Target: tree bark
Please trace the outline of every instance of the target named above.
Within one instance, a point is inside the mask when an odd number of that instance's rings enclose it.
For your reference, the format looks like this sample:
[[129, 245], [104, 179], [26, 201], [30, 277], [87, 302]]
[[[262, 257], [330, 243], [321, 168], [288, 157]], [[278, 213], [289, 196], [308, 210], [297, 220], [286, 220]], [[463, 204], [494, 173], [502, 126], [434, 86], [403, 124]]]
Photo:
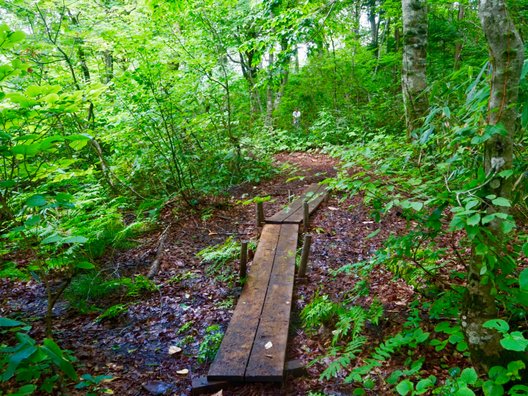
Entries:
[[410, 139], [414, 130], [420, 127], [422, 122], [422, 118], [427, 114], [429, 106], [428, 98], [425, 92], [427, 87], [426, 74], [426, 54], [428, 27], [427, 16], [427, 0], [402, 0], [403, 34], [403, 39], [404, 43], [403, 50], [402, 73], [402, 88], [408, 138]]
[[[463, 44], [462, 39], [458, 39], [460, 40], [456, 42], [455, 48], [454, 61], [454, 70], [458, 70], [460, 68], [462, 52]], [[460, 22], [464, 19], [465, 13], [465, 6], [461, 3], [460, 2], [458, 6], [457, 21], [459, 26], [460, 26]]]
[[112, 51], [108, 50], [102, 51], [105, 68], [104, 76], [103, 81], [104, 83], [108, 83], [113, 79], [114, 71], [114, 60], [113, 56]]
[[274, 102], [273, 79], [273, 70], [274, 58], [273, 49], [271, 49], [269, 53], [268, 62], [268, 80], [266, 94], [266, 113], [265, 124], [267, 128], [271, 129], [273, 126], [273, 110]]
[[368, 4], [368, 18], [370, 26], [371, 40], [370, 45], [372, 49], [376, 52], [378, 48], [379, 42], [378, 44], [379, 34], [379, 24], [376, 19], [377, 14], [376, 11], [376, 0], [370, 0]]
[[[524, 51], [521, 39], [509, 15], [504, 0], [479, 0], [479, 16], [489, 49], [492, 68], [491, 85], [487, 124], [492, 127], [499, 124], [505, 133], [498, 133], [484, 143], [484, 166], [488, 182], [484, 188], [484, 195], [492, 194], [498, 197], [511, 198], [512, 180], [499, 176], [499, 173], [512, 168], [513, 154], [513, 144], [516, 127], [517, 114], [516, 105], [519, 90], [520, 76], [524, 59]], [[503, 364], [512, 358], [512, 353], [503, 349], [499, 343], [500, 337], [496, 331], [483, 328], [482, 324], [486, 321], [497, 317], [497, 309], [493, 289], [493, 276], [501, 271], [499, 267], [493, 272], [488, 271], [482, 276], [485, 259], [481, 256], [473, 255], [468, 271], [468, 286], [463, 308], [462, 326], [467, 339], [473, 363], [480, 371], [485, 371], [494, 365]], [[502, 219], [497, 219], [489, 224], [489, 232], [483, 233], [484, 243], [499, 252], [504, 250], [504, 236], [501, 226]], [[507, 207], [496, 207], [489, 201], [486, 206], [488, 213], [507, 212]], [[519, 357], [525, 361], [527, 355]]]

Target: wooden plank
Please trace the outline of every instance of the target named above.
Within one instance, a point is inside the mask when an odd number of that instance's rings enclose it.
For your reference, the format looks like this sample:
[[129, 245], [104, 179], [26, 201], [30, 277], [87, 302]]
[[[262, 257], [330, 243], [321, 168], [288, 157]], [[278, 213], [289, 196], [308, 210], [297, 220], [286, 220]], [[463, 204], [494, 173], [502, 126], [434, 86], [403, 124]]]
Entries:
[[246, 371], [245, 378], [247, 382], [261, 381], [272, 382], [283, 382], [284, 372], [289, 325], [293, 292], [295, 269], [295, 260], [299, 225], [295, 224], [282, 225], [269, 285], [260, 321]]
[[229, 383], [226, 381], [208, 381], [206, 377], [196, 377], [192, 379], [192, 383], [191, 396], [197, 396], [202, 394], [205, 392], [212, 392], [220, 390], [225, 388], [229, 386]]
[[220, 381], [224, 380], [235, 381], [243, 381], [246, 368], [256, 333], [265, 298], [280, 233], [280, 225], [265, 225], [257, 249], [254, 259], [249, 271], [247, 281], [239, 299], [235, 310], [216, 357], [211, 366], [207, 377], [208, 381]]
[[[308, 201], [309, 206], [308, 210], [311, 215], [315, 210], [324, 200], [327, 197], [328, 193], [326, 186], [319, 186], [319, 188], [311, 197]], [[287, 223], [298, 224], [303, 221], [304, 215], [301, 204], [301, 209], [296, 211], [286, 218], [283, 223]]]
[[312, 183], [309, 187], [301, 196], [295, 200], [290, 205], [279, 212], [270, 217], [271, 218], [266, 219], [266, 223], [273, 224], [279, 224], [283, 223], [286, 219], [299, 210], [302, 211], [303, 207], [304, 200], [314, 194], [319, 190], [319, 185], [316, 183]]

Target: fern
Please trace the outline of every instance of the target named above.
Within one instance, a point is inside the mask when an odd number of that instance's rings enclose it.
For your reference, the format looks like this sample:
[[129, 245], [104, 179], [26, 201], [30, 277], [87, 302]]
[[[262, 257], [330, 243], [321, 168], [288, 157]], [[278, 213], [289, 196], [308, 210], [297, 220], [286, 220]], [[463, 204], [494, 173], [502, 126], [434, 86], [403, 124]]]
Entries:
[[333, 332], [334, 335], [332, 343], [335, 345], [340, 340], [349, 336], [353, 339], [361, 333], [367, 320], [367, 312], [361, 307], [357, 306], [353, 306], [350, 308], [341, 309], [338, 315], [339, 319], [336, 324], [336, 328]]
[[400, 350], [403, 347], [409, 347], [414, 348], [419, 344], [425, 342], [429, 336], [429, 333], [424, 332], [420, 327], [411, 332], [401, 332], [390, 338], [383, 343], [376, 347], [370, 358], [366, 359], [366, 364], [363, 365], [352, 370], [349, 375], [345, 379], [346, 384], [356, 381], [361, 382], [363, 377], [371, 372], [376, 367], [380, 367], [384, 361], [389, 360], [393, 354]]
[[[362, 335], [366, 322], [377, 323], [383, 312], [383, 308], [379, 301], [374, 301], [368, 309], [358, 306], [347, 306], [332, 302], [326, 295], [322, 296], [316, 295], [313, 301], [305, 307], [301, 314], [303, 320], [308, 329], [313, 329], [322, 324], [328, 325], [331, 319], [336, 318], [334, 326], [332, 342], [332, 348], [326, 356], [334, 358], [321, 375], [322, 380], [331, 378], [335, 376], [341, 371], [351, 365], [352, 360], [356, 358], [361, 351], [368, 338]], [[345, 341], [344, 345], [340, 344]]]
[[327, 295], [319, 296], [317, 292], [314, 298], [302, 311], [300, 316], [304, 323], [305, 328], [308, 332], [313, 331], [322, 325], [327, 324], [337, 315], [338, 305], [330, 300]]
[[[340, 370], [346, 369], [362, 350], [363, 345], [365, 344], [368, 339], [364, 336], [359, 336], [348, 343], [345, 350], [338, 358], [331, 362], [328, 366], [323, 372], [320, 377], [321, 380], [330, 379], [338, 374]], [[330, 356], [334, 355], [335, 356], [338, 352], [339, 348], [334, 348], [329, 355]]]

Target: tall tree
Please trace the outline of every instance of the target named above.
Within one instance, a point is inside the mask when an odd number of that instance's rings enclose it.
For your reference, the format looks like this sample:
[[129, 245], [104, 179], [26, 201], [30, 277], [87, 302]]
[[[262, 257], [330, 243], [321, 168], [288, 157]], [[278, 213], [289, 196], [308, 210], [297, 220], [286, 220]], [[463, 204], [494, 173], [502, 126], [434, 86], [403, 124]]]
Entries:
[[427, 87], [426, 72], [426, 54], [428, 26], [427, 15], [427, 0], [402, 0], [403, 38], [404, 39], [402, 69], [402, 88], [408, 137], [410, 138], [413, 131], [420, 126], [421, 118], [425, 116], [429, 107], [428, 98], [425, 92]]
[[[517, 107], [520, 79], [524, 58], [524, 50], [521, 38], [509, 14], [504, 0], [480, 0], [479, 9], [479, 17], [488, 44], [492, 69], [491, 86], [488, 109], [487, 128], [492, 137], [484, 143], [484, 166], [486, 177], [483, 195], [487, 197], [494, 197], [487, 204], [487, 213], [491, 214], [500, 212], [507, 213], [508, 205], [496, 206], [501, 202], [510, 199], [512, 191], [512, 181], [506, 177], [503, 171], [512, 169], [514, 136], [516, 132], [518, 115]], [[468, 284], [464, 310], [463, 325], [473, 361], [476, 366], [485, 370], [498, 363], [503, 363], [506, 353], [499, 343], [499, 334], [493, 330], [483, 328], [483, 323], [498, 316], [494, 291], [495, 277], [506, 270], [499, 268], [500, 262], [496, 265], [496, 274], [487, 270], [485, 257], [475, 255], [469, 266], [468, 273]], [[498, 252], [504, 252], [503, 215], [493, 220], [479, 242]]]

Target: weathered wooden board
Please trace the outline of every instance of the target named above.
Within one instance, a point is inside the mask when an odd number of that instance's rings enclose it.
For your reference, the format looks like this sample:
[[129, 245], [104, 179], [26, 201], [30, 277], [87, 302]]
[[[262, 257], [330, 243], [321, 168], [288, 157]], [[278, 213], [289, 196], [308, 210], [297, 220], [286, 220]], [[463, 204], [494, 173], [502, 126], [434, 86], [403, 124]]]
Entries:
[[216, 357], [210, 368], [207, 378], [210, 381], [219, 381], [223, 380], [234, 381], [243, 381], [247, 364], [255, 337], [267, 290], [280, 233], [280, 225], [264, 225], [255, 256], [248, 275], [247, 282], [242, 292]]
[[263, 310], [246, 371], [245, 378], [247, 382], [263, 381], [268, 382], [283, 382], [286, 353], [295, 271], [295, 261], [299, 224], [284, 224], [281, 228], [277, 249]]
[[304, 217], [304, 202], [308, 200], [310, 215], [328, 195], [327, 187], [316, 183], [310, 185], [308, 189], [304, 192], [302, 196], [298, 198], [290, 205], [274, 215], [266, 219], [266, 223], [271, 224], [283, 224], [287, 223], [292, 224], [298, 224], [302, 222]]
[[285, 361], [295, 274], [295, 260], [299, 227], [304, 218], [304, 201], [308, 202], [308, 210], [311, 214], [328, 195], [327, 187], [312, 183], [303, 195], [282, 211], [267, 219], [261, 237], [247, 280], [217, 355], [209, 370], [207, 381], [254, 382], [258, 381], [273, 382], [283, 382], [285, 373]]

